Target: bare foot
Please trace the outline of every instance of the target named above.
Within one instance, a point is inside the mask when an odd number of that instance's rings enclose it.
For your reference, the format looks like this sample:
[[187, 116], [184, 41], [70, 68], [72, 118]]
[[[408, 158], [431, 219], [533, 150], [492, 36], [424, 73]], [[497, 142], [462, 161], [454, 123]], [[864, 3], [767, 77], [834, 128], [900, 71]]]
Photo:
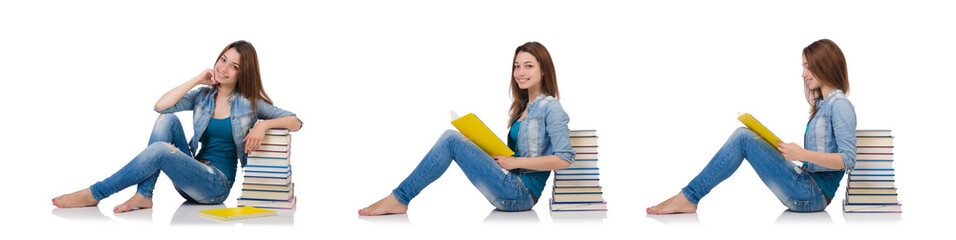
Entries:
[[89, 188], [86, 188], [69, 194], [65, 194], [55, 198], [52, 200], [52, 204], [60, 208], [72, 208], [79, 207], [96, 206], [100, 202], [94, 199], [91, 192]]
[[113, 209], [114, 213], [119, 213], [126, 212], [139, 209], [144, 209], [151, 208], [153, 204], [151, 199], [145, 197], [137, 193], [128, 200], [122, 204], [118, 205]]
[[403, 205], [397, 200], [393, 194], [390, 195], [367, 207], [358, 211], [358, 214], [364, 216], [373, 216], [387, 214], [404, 214], [407, 210], [407, 206]]
[[692, 213], [696, 212], [697, 206], [687, 200], [682, 192], [655, 206], [646, 209], [647, 214], [653, 214], [660, 215], [664, 214], [681, 213]]

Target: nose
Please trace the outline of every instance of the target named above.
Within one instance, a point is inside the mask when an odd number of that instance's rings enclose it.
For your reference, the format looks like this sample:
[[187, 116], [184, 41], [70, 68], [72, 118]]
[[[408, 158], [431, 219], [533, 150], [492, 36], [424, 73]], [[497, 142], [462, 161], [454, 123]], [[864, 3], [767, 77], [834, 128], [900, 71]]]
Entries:
[[808, 77], [808, 69], [804, 68], [804, 69], [801, 76], [803, 77], [801, 78], [807, 79]]
[[516, 69], [515, 70], [515, 76], [518, 77], [525, 77], [527, 74], [527, 69], [525, 68], [520, 67]]

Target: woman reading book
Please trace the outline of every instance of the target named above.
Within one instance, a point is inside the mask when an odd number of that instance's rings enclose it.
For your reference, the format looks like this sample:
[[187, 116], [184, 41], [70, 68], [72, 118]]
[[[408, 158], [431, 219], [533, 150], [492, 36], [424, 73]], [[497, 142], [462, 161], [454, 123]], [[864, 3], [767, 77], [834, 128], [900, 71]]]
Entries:
[[518, 47], [515, 51], [510, 87], [513, 101], [510, 108], [508, 146], [516, 153], [512, 156], [490, 156], [475, 144], [457, 131], [449, 130], [444, 133], [409, 176], [394, 189], [390, 195], [357, 212], [361, 215], [369, 216], [387, 214], [401, 214], [406, 212], [410, 201], [428, 185], [440, 177], [454, 160], [471, 182], [493, 206], [502, 211], [522, 211], [531, 209], [540, 197], [551, 170], [568, 168], [575, 157], [571, 148], [568, 127], [569, 117], [558, 102], [558, 89], [554, 67], [549, 53], [544, 46], [536, 42], [528, 42]]
[[[160, 114], [150, 135], [148, 147], [113, 175], [84, 189], [54, 198], [52, 203], [60, 208], [93, 206], [103, 199], [132, 185], [137, 185], [137, 191], [128, 201], [115, 207], [113, 212], [124, 212], [136, 209], [152, 207], [152, 193], [160, 171], [164, 172], [172, 181], [177, 191], [187, 200], [203, 204], [218, 204], [226, 199], [235, 180], [237, 159], [245, 166], [247, 153], [259, 148], [267, 130], [271, 128], [285, 128], [296, 132], [301, 126], [301, 121], [292, 113], [273, 106], [272, 101], [262, 88], [256, 52], [252, 45], [245, 41], [236, 41], [224, 48], [217, 58], [213, 69], [205, 69], [200, 74], [163, 95], [153, 107]], [[187, 143], [181, 122], [173, 112], [193, 110], [194, 137]], [[199, 141], [203, 146], [196, 155]], [[199, 85], [206, 85], [194, 90], [190, 90]]]
[[[735, 172], [745, 158], [761, 179], [784, 205], [792, 211], [803, 212], [822, 211], [831, 202], [845, 172], [854, 168], [856, 153], [856, 117], [853, 106], [845, 95], [849, 88], [847, 69], [843, 53], [832, 40], [821, 39], [804, 48], [802, 56], [804, 91], [811, 110], [805, 134], [804, 149], [797, 144], [776, 142], [773, 146], [748, 128], [738, 128], [707, 165], [680, 193], [657, 205], [646, 209], [649, 214], [691, 213], [696, 211], [699, 201], [717, 185]], [[799, 161], [803, 164], [799, 166], [790, 161]]]

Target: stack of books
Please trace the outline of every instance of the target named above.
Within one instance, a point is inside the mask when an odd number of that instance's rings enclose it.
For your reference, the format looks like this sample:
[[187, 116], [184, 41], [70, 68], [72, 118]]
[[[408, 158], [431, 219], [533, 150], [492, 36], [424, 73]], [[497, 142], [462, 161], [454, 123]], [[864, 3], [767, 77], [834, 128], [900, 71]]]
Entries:
[[598, 137], [595, 130], [571, 130], [570, 137], [572, 149], [577, 153], [574, 161], [569, 168], [565, 169], [555, 170], [550, 208], [552, 212], [571, 211], [607, 211], [607, 204], [604, 199], [602, 189], [599, 183], [599, 169], [597, 165], [598, 159]]
[[247, 206], [283, 211], [294, 211], [296, 204], [296, 198], [294, 194], [294, 186], [290, 162], [291, 148], [291, 136], [288, 129], [269, 129], [263, 139], [261, 147], [248, 155], [247, 160], [247, 165], [243, 168], [244, 174], [241, 197], [237, 200], [240, 207]]
[[855, 168], [849, 173], [844, 209], [844, 213], [902, 213], [901, 205], [898, 200], [897, 189], [895, 185], [895, 171], [893, 167], [893, 138], [891, 130], [857, 130], [857, 157]]

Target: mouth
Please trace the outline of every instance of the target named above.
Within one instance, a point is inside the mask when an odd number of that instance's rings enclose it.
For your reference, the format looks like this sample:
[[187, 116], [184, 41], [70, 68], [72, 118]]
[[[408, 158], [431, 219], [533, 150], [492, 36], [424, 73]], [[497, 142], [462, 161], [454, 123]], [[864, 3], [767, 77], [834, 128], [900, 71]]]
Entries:
[[523, 84], [528, 82], [529, 80], [530, 82], [530, 78], [520, 79], [521, 78], [517, 79], [516, 79], [519, 84]]
[[217, 71], [215, 74], [218, 80], [220, 80], [228, 78], [229, 77]]

